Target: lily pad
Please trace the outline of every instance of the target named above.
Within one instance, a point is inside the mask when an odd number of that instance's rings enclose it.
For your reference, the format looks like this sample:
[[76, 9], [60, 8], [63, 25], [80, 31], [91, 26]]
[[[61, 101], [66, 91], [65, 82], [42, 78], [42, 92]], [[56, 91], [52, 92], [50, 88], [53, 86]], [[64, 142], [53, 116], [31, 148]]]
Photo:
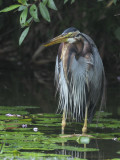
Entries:
[[[0, 159], [4, 159], [4, 157], [12, 158], [15, 157], [15, 159], [30, 159], [31, 157], [35, 159], [36, 160], [41, 158], [38, 157], [44, 157], [46, 160], [48, 157], [53, 160], [57, 158], [62, 160], [70, 158], [76, 160], [81, 159], [79, 158], [75, 157], [70, 153], [74, 152], [83, 153], [91, 152], [91, 153], [99, 151], [98, 147], [90, 146], [92, 139], [87, 137], [88, 138], [84, 137], [79, 141], [81, 141], [79, 145], [76, 141], [78, 137], [72, 136], [74, 137], [68, 136], [61, 137], [57, 132], [60, 133], [61, 131], [61, 119], [62, 121], [61, 115], [57, 114], [51, 114], [37, 113], [35, 114], [29, 113], [29, 106], [23, 107], [25, 106], [20, 106], [15, 108], [13, 107], [8, 107], [0, 106], [1, 111], [0, 120], [0, 146], [1, 150]], [[88, 124], [89, 131], [90, 129], [92, 133], [89, 135], [93, 135], [95, 140], [99, 139], [103, 139], [103, 140], [107, 139], [114, 140], [117, 136], [117, 141], [119, 141], [120, 139], [120, 132], [117, 130], [119, 127], [120, 122], [116, 119], [111, 118], [107, 118], [112, 115], [111, 114], [103, 113], [102, 114], [97, 124], [95, 120], [93, 124]], [[67, 123], [67, 125], [65, 129], [65, 132], [73, 132], [76, 126], [79, 131], [81, 127], [82, 129], [82, 123], [78, 123], [74, 122], [76, 123]], [[103, 133], [102, 134], [104, 128], [108, 129], [109, 127], [110, 134], [109, 132]], [[68, 155], [62, 154], [62, 151], [69, 153]], [[87, 144], [87, 147], [83, 147], [85, 146], [82, 144]], [[56, 154], [56, 151], [59, 151], [59, 154]], [[38, 128], [35, 132], [34, 128]], [[21, 113], [20, 116], [16, 116], [20, 113]], [[116, 129], [113, 133], [113, 128]], [[97, 129], [99, 129], [99, 132], [96, 132]], [[30, 110], [31, 112], [32, 108], [32, 106]], [[10, 113], [7, 115], [5, 114]], [[8, 115], [11, 114], [11, 116]], [[79, 125], [79, 130], [78, 128]], [[72, 145], [75, 144], [77, 145]]]

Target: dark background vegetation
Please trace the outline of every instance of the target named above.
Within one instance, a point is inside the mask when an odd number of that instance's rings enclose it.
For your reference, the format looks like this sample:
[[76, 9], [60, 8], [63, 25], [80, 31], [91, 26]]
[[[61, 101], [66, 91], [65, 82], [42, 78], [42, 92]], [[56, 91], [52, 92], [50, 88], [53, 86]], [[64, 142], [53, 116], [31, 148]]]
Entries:
[[[58, 45], [47, 48], [43, 48], [41, 44], [56, 36], [60, 34], [67, 28], [72, 26], [77, 28], [81, 31], [89, 35], [95, 42], [100, 52], [104, 64], [107, 81], [107, 86], [115, 85], [118, 86], [120, 82], [120, 1], [117, 1], [116, 6], [114, 3], [107, 7], [109, 1], [84, 0], [77, 0], [72, 5], [69, 1], [64, 5], [62, 0], [54, 0], [55, 3], [59, 11], [50, 10], [51, 21], [50, 23], [46, 21], [40, 16], [40, 23], [33, 23], [28, 35], [21, 46], [18, 45], [18, 40], [22, 30], [19, 24], [19, 12], [15, 11], [0, 14], [0, 68], [1, 88], [0, 94], [6, 93], [5, 94], [0, 103], [6, 105], [37, 105], [42, 102], [42, 106], [48, 106], [48, 107], [43, 109], [44, 112], [49, 111], [49, 103], [54, 105], [53, 98], [54, 100], [54, 74], [55, 58], [57, 54]], [[9, 1], [7, 0], [0, 0], [0, 10], [14, 3], [14, 0]], [[6, 102], [9, 96], [10, 100]], [[12, 103], [10, 99], [14, 99]]]

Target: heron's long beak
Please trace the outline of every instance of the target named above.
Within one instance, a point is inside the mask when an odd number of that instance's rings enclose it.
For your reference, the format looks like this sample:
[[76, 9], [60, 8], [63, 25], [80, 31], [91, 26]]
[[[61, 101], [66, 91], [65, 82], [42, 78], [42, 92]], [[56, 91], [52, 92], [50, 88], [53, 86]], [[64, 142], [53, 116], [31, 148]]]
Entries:
[[68, 38], [69, 35], [67, 34], [64, 34], [60, 35], [52, 39], [48, 42], [44, 44], [42, 45], [46, 47], [47, 47], [52, 45], [64, 42], [67, 42]]

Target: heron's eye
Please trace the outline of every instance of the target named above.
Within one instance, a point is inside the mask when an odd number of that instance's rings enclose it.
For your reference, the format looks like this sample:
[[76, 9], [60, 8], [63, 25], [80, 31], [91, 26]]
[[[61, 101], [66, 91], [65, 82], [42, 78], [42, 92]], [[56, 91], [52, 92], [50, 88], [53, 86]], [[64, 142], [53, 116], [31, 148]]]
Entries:
[[78, 37], [81, 35], [81, 34], [80, 33], [75, 36]]

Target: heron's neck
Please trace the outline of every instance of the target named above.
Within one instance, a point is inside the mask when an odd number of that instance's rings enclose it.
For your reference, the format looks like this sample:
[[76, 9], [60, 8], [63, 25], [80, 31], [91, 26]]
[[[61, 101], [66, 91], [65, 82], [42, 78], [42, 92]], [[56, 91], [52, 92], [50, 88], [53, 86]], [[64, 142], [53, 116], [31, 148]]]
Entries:
[[61, 59], [63, 66], [63, 68], [66, 81], [67, 79], [68, 67], [69, 53], [70, 44], [68, 43], [63, 43], [63, 46], [61, 52]]

